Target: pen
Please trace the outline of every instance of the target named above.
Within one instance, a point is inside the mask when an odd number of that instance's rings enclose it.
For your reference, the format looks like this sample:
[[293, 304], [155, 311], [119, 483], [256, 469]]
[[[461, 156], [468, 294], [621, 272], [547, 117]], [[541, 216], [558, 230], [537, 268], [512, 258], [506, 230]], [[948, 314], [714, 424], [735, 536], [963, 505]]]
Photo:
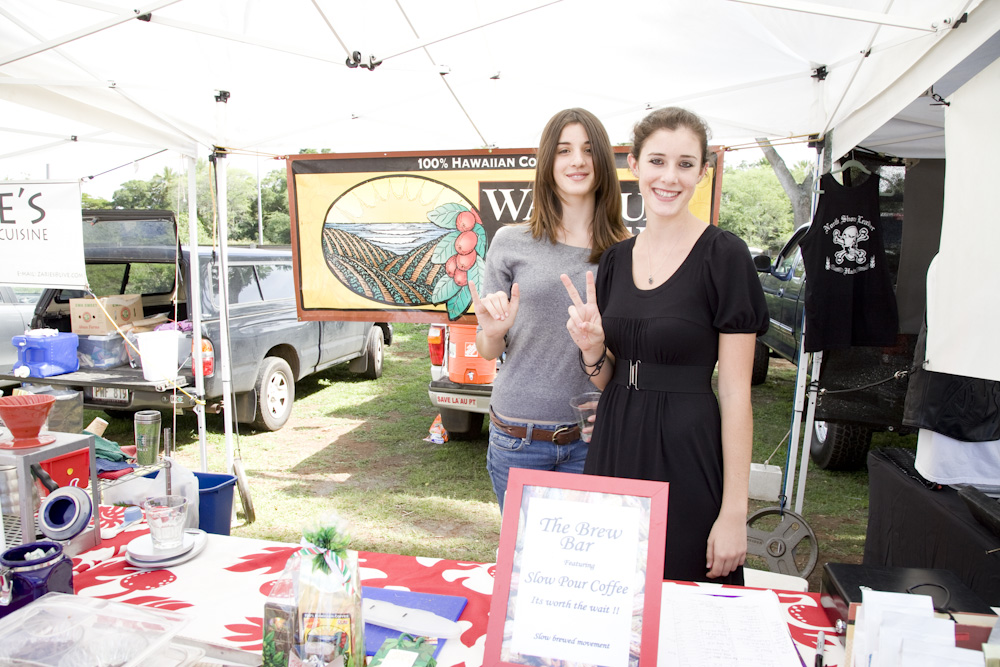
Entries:
[[824, 663], [825, 639], [825, 634], [822, 630], [818, 632], [814, 667], [823, 667]]

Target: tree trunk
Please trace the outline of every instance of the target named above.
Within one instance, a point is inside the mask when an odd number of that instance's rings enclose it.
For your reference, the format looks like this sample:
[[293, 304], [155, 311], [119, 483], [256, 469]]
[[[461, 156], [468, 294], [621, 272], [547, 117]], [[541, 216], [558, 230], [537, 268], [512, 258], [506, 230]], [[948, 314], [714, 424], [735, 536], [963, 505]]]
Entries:
[[814, 176], [810, 171], [801, 184], [797, 183], [783, 160], [778, 154], [766, 138], [755, 138], [758, 144], [775, 173], [782, 187], [790, 199], [793, 211], [794, 221], [794, 228], [797, 229], [811, 220], [811, 201]]

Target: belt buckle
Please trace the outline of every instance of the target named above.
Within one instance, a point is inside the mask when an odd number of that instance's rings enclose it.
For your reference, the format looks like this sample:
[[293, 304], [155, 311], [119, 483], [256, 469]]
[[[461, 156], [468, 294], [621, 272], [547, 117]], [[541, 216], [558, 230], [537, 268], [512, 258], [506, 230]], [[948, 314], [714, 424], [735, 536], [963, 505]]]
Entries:
[[573, 427], [565, 426], [561, 426], [552, 432], [552, 442], [556, 444], [566, 444], [557, 442], [558, 436], [562, 433], [567, 433], [571, 431]]
[[627, 387], [639, 390], [638, 383], [639, 368], [642, 360], [629, 360], [629, 378]]

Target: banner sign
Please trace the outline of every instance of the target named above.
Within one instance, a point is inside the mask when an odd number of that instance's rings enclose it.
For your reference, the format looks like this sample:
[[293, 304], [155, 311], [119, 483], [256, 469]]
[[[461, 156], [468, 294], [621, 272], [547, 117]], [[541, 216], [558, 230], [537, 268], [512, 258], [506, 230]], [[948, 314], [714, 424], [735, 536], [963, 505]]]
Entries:
[[[536, 161], [534, 149], [497, 149], [443, 152], [355, 154], [347, 155], [311, 154], [288, 157], [288, 185], [298, 313], [303, 320], [359, 320], [472, 323], [470, 282], [481, 285], [489, 243], [499, 226], [527, 221], [532, 209], [532, 191]], [[616, 163], [621, 184], [624, 222], [636, 231], [644, 225], [643, 202], [635, 179], [626, 166], [627, 147], [616, 148]], [[714, 176], [721, 165], [721, 151], [712, 147], [709, 176], [701, 182], [690, 207], [702, 219], [715, 223], [721, 190]]]
[[87, 284], [83, 247], [80, 186], [78, 182], [36, 181], [1, 181], [0, 186], [0, 254], [5, 258], [0, 264], [0, 283], [36, 287], [69, 288], [85, 288]]
[[505, 502], [500, 545], [483, 665], [522, 665], [634, 667], [656, 661], [659, 626], [658, 618], [665, 542], [668, 483], [519, 469], [512, 469]]

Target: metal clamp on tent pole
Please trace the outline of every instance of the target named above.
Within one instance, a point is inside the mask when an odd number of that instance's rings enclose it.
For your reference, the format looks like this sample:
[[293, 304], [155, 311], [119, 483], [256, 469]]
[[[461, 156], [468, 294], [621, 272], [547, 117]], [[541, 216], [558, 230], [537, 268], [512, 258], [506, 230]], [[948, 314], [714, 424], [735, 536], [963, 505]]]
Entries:
[[374, 55], [368, 55], [368, 62], [362, 62], [361, 53], [358, 51], [354, 51], [346, 60], [345, 64], [349, 68], [354, 69], [358, 67], [372, 71], [379, 65], [383, 62], [377, 59]]

